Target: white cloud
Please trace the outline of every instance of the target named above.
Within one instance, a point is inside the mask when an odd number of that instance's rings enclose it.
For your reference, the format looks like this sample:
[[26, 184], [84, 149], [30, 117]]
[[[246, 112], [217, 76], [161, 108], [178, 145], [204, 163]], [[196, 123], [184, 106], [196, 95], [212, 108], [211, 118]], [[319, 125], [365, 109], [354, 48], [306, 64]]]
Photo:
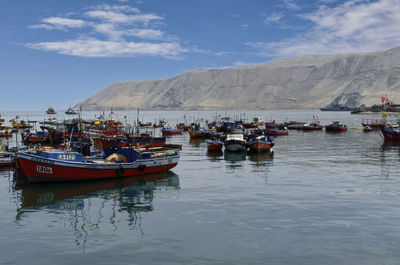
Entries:
[[296, 3], [294, 0], [283, 0], [283, 4], [287, 9], [292, 10], [299, 10], [301, 9], [299, 5], [297, 4]]
[[283, 14], [281, 13], [274, 13], [264, 19], [264, 23], [266, 24], [275, 23], [279, 22], [283, 16]]
[[302, 18], [314, 23], [314, 27], [311, 30], [304, 34], [277, 42], [267, 43], [258, 42], [254, 43], [245, 43], [250, 47], [255, 48], [259, 56], [295, 56], [307, 53], [335, 53], [358, 52], [378, 50], [391, 48], [400, 44], [400, 5], [400, 1], [396, 0], [380, 0], [372, 3], [366, 0], [352, 0], [334, 8], [329, 8], [325, 6], [319, 8], [316, 12], [302, 15]]
[[70, 40], [59, 42], [48, 42], [32, 43], [26, 44], [29, 48], [48, 51], [56, 52], [60, 54], [84, 57], [132, 57], [138, 55], [160, 56], [168, 58], [179, 58], [179, 54], [187, 51], [179, 45], [181, 44], [175, 42], [159, 43], [133, 42], [119, 41], [101, 41], [103, 40], [85, 38], [83, 39]]
[[151, 40], [162, 39], [164, 35], [164, 34], [162, 31], [153, 29], [129, 29], [131, 30], [127, 30], [125, 34], [128, 36], [133, 36], [138, 37], [142, 39], [147, 39]]
[[[165, 19], [155, 14], [143, 13], [137, 8], [125, 5], [99, 5], [82, 13], [75, 13], [72, 15], [80, 19], [75, 19], [59, 17], [50, 17], [41, 20], [42, 24], [29, 26], [32, 29], [51, 29], [66, 30], [70, 28], [81, 28], [85, 27], [93, 29], [91, 31], [79, 32], [75, 39], [71, 39], [63, 41], [44, 41], [36, 43], [29, 43], [25, 46], [34, 49], [53, 52], [66, 55], [85, 57], [128, 57], [140, 55], [160, 56], [167, 58], [179, 58], [180, 54], [190, 51], [181, 47], [176, 38], [166, 36], [165, 32], [157, 28], [164, 25], [156, 21]], [[151, 40], [152, 42], [139, 41], [136, 39], [147, 40]]]
[[133, 13], [140, 13], [140, 10], [137, 8], [127, 5], [114, 5], [102, 4], [100, 5], [99, 5], [94, 8], [91, 9], [96, 10], [103, 10], [120, 12]]
[[164, 18], [154, 14], [146, 14], [140, 13], [139, 9], [124, 5], [116, 5], [112, 6], [108, 5], [100, 5], [93, 10], [87, 11], [84, 15], [88, 17], [93, 19], [97, 19], [111, 23], [128, 24], [144, 24], [146, 25], [153, 21], [162, 20]]
[[118, 40], [122, 38], [123, 32], [117, 29], [115, 25], [111, 23], [106, 23], [102, 24], [94, 24], [92, 25], [95, 31], [99, 33], [101, 33], [105, 35], [111, 40]]
[[244, 30], [248, 28], [249, 28], [250, 25], [245, 23], [243, 24], [238, 25], [238, 28]]
[[80, 19], [73, 19], [58, 17], [51, 17], [43, 19], [41, 21], [47, 24], [43, 24], [33, 25], [28, 28], [35, 29], [41, 29], [39, 28], [50, 30], [55, 30], [53, 29], [62, 30], [66, 30], [69, 28], [80, 28], [85, 26], [86, 22]]

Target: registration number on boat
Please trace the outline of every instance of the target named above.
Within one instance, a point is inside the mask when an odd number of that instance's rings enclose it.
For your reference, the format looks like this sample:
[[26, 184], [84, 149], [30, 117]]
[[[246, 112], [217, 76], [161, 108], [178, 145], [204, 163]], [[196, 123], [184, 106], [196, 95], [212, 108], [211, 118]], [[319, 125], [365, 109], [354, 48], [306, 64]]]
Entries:
[[74, 160], [76, 159], [75, 155], [63, 154], [59, 155], [58, 154], [58, 159], [63, 160]]
[[52, 173], [52, 168], [50, 167], [41, 166], [37, 166], [37, 172], [42, 173], [48, 174], [52, 174], [53, 172]]

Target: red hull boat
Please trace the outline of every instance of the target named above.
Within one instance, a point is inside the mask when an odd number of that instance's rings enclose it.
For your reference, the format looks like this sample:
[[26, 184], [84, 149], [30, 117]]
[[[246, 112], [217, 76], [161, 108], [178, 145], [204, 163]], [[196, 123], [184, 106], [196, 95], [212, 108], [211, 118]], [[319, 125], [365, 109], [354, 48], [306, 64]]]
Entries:
[[166, 128], [162, 128], [161, 131], [164, 137], [165, 136], [178, 135], [182, 134], [183, 130], [181, 129]]
[[336, 121], [331, 124], [326, 126], [325, 129], [328, 132], [343, 132], [347, 131], [347, 126], [339, 123], [340, 122]]
[[7, 167], [12, 165], [13, 161], [12, 162], [12, 157], [4, 157], [0, 158], [0, 167]]
[[224, 144], [223, 142], [216, 140], [211, 140], [207, 142], [207, 150], [213, 152], [221, 152], [222, 150], [222, 148]]
[[210, 136], [210, 130], [190, 130], [189, 128], [189, 134], [190, 138], [205, 138]]
[[266, 130], [265, 134], [266, 133], [268, 135], [273, 136], [277, 136], [288, 135], [288, 130], [279, 130], [274, 129], [270, 130]]
[[[68, 152], [60, 150], [46, 151], [38, 151], [34, 153], [21, 153], [16, 155], [16, 169], [21, 168], [29, 182], [53, 182], [76, 181], [113, 178], [146, 174], [160, 172], [168, 170], [176, 166], [180, 157], [178, 150], [165, 150], [158, 152], [152, 152], [140, 153], [133, 149], [125, 149], [124, 153], [128, 152], [129, 155], [123, 156], [127, 162], [123, 162], [124, 160], [113, 162], [109, 162], [102, 160], [91, 159], [83, 160], [82, 154], [74, 152]], [[126, 157], [134, 157], [127, 161]]]
[[249, 147], [250, 151], [255, 152], [266, 152], [270, 151], [273, 146], [274, 146], [273, 139], [272, 137], [268, 137], [260, 136], [261, 137], [253, 138], [251, 139], [248, 145], [249, 145]]
[[399, 142], [400, 144], [400, 129], [395, 129], [389, 128], [385, 126], [381, 126], [380, 129], [384, 138], [385, 141], [395, 142]]

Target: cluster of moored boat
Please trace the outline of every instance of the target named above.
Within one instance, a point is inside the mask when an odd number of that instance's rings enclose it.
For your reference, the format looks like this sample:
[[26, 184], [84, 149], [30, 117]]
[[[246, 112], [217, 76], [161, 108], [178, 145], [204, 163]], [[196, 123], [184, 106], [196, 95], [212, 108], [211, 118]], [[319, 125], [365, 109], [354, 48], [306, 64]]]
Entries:
[[251, 152], [271, 152], [274, 145], [274, 137], [284, 135], [288, 135], [288, 130], [302, 130], [306, 131], [315, 130], [322, 130], [324, 127], [326, 131], [339, 132], [347, 131], [347, 126], [336, 121], [326, 126], [322, 126], [316, 118], [312, 123], [298, 122], [293, 121], [289, 122], [276, 123], [275, 121], [269, 122], [263, 122], [260, 117], [256, 117], [250, 122], [246, 122], [239, 120], [231, 122], [229, 118], [220, 118], [212, 122], [206, 122], [203, 126], [200, 122], [186, 123], [178, 123], [175, 128], [170, 127], [160, 129], [164, 136], [168, 136], [172, 135], [181, 134], [187, 130], [191, 139], [198, 138], [211, 138], [207, 142], [207, 149], [211, 152], [221, 152], [223, 149], [228, 152], [241, 152], [247, 150]]
[[[8, 148], [8, 144], [0, 146], [0, 166], [9, 166], [13, 164], [18, 174], [23, 176], [31, 182], [73, 181], [131, 176], [165, 171], [176, 166], [179, 160], [181, 145], [166, 144], [166, 136], [181, 134], [187, 131], [191, 139], [207, 138], [207, 151], [212, 152], [240, 152], [271, 153], [274, 145], [274, 137], [288, 134], [288, 130], [302, 130], [307, 131], [324, 129], [328, 132], [343, 132], [347, 131], [347, 126], [337, 121], [325, 126], [321, 125], [316, 118], [312, 123], [298, 122], [264, 122], [259, 118], [255, 118], [250, 123], [239, 120], [232, 122], [227, 118], [220, 118], [212, 122], [179, 123], [174, 127], [166, 127], [164, 119], [154, 123], [138, 121], [134, 127], [116, 120], [100, 117], [95, 120], [83, 120], [79, 118], [59, 122], [53, 117], [38, 123], [41, 130], [32, 130], [32, 122], [23, 122], [17, 117], [9, 121], [12, 126], [4, 126], [5, 120], [0, 118], [0, 132], [7, 129], [7, 139], [15, 133], [15, 139], [20, 135], [23, 146]], [[389, 125], [383, 120], [363, 120], [362, 124], [365, 131], [380, 129], [386, 141], [400, 141], [400, 130], [397, 125]], [[149, 127], [159, 128], [163, 136], [157, 137], [145, 132], [141, 129]]]
[[154, 137], [136, 128], [112, 119], [105, 119], [89, 120], [75, 119], [58, 122], [54, 117], [39, 123], [41, 130], [35, 130], [24, 127], [18, 127], [19, 131], [15, 133], [15, 138], [21, 135], [24, 146], [12, 149], [6, 145], [2, 145], [3, 150], [0, 149], [0, 166], [9, 166], [14, 164], [17, 175], [22, 176], [31, 182], [46, 182], [69, 181], [88, 180], [131, 176], [165, 171], [176, 166], [180, 157], [180, 145], [167, 144], [165, 137]]

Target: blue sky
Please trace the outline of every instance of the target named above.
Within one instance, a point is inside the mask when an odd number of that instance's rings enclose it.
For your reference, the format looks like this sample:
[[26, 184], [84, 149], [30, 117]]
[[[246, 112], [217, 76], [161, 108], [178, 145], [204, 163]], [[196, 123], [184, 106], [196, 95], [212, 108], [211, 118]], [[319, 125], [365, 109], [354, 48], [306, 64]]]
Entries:
[[175, 76], [194, 69], [226, 67], [266, 62], [276, 57], [294, 57], [302, 54], [325, 53], [364, 52], [393, 48], [400, 45], [400, 0], [355, 0], [351, 1], [329, 0], [283, 0], [279, 1], [263, 0], [112, 0], [105, 1], [91, 0], [0, 0], [0, 64], [1, 110], [42, 110], [51, 105], [60, 110], [77, 103], [115, 82], [166, 78]]

